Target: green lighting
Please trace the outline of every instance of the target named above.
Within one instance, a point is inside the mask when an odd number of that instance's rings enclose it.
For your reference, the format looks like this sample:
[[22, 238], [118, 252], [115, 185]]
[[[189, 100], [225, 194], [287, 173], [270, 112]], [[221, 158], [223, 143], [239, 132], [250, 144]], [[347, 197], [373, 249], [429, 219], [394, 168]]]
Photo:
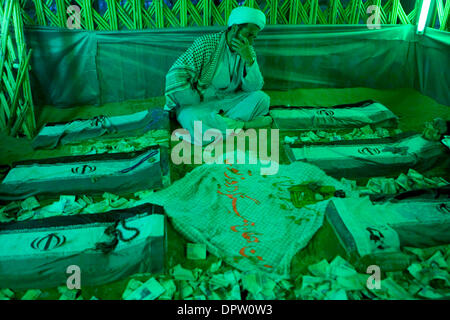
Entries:
[[424, 31], [425, 26], [427, 19], [431, 0], [423, 0], [420, 14], [417, 32], [418, 34], [422, 34]]

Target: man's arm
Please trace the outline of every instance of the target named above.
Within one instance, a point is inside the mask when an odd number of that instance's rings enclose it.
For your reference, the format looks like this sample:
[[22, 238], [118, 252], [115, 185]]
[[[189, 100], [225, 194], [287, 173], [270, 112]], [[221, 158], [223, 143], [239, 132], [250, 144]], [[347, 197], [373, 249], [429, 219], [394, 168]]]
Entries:
[[255, 58], [252, 64], [250, 65], [246, 63], [244, 69], [244, 73], [242, 81], [242, 90], [248, 92], [261, 90], [262, 89], [264, 84], [264, 80], [259, 68], [259, 66], [255, 56]]
[[261, 90], [264, 84], [264, 81], [257, 62], [256, 58], [256, 54], [252, 46], [248, 42], [245, 38], [241, 41], [234, 39], [232, 41], [233, 48], [238, 52], [245, 64], [242, 77], [242, 89], [247, 92]]

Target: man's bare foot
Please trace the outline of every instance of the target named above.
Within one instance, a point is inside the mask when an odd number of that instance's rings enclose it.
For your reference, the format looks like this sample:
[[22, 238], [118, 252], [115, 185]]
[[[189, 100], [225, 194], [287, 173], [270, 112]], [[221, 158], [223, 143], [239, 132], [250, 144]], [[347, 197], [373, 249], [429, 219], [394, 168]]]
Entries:
[[218, 116], [222, 118], [226, 124], [227, 129], [232, 129], [236, 131], [243, 128], [244, 126], [244, 122], [239, 120], [237, 120], [218, 114]]
[[245, 122], [244, 127], [245, 129], [252, 128], [256, 129], [257, 128], [261, 128], [269, 126], [272, 122], [272, 118], [269, 116], [262, 116], [253, 120]]

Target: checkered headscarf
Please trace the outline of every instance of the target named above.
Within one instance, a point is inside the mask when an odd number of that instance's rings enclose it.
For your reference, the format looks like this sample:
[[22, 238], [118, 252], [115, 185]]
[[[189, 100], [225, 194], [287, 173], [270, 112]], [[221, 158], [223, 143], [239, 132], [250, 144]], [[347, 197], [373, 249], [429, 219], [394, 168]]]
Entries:
[[191, 88], [196, 89], [202, 94], [212, 81], [215, 72], [221, 55], [226, 45], [225, 35], [225, 31], [218, 33], [204, 35], [195, 40], [193, 44], [176, 60], [166, 76], [166, 87], [165, 91], [166, 99], [166, 103], [165, 110], [174, 108], [176, 104], [172, 98], [172, 94], [176, 92]]

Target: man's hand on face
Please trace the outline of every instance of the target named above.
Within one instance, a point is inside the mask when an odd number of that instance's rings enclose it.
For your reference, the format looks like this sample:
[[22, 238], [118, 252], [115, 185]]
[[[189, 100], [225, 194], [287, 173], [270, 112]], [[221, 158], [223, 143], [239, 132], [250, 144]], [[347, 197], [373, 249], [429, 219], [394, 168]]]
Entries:
[[254, 60], [252, 55], [251, 46], [246, 38], [242, 37], [239, 39], [236, 37], [232, 39], [231, 44], [233, 50], [237, 52], [246, 63], [250, 66], [254, 63]]

